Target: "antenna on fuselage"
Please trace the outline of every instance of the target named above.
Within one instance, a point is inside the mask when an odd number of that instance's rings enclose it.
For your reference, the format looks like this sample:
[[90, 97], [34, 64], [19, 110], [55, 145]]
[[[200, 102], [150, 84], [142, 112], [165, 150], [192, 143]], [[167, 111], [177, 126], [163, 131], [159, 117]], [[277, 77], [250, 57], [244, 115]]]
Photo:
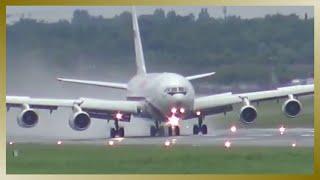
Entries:
[[140, 34], [138, 20], [135, 7], [132, 7], [132, 20], [133, 28], [134, 42], [135, 54], [136, 58], [137, 74], [146, 74], [146, 69], [145, 64], [143, 51]]

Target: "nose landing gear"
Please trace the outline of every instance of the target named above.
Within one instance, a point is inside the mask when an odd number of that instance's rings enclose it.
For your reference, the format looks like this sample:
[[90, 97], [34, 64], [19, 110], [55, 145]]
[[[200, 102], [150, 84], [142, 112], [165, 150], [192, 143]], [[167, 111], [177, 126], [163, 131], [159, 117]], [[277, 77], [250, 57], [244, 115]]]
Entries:
[[170, 136], [174, 136], [172, 135], [179, 136], [180, 136], [180, 127], [178, 126], [170, 126], [166, 127], [164, 126], [160, 126], [158, 122], [156, 122], [155, 125], [150, 126], [150, 135], [151, 137], [160, 136], [165, 136], [166, 134], [166, 129], [167, 131], [167, 135]]
[[199, 116], [198, 119], [198, 125], [195, 124], [193, 127], [193, 134], [196, 135], [200, 133], [201, 132], [203, 134], [207, 134], [208, 130], [207, 131], [207, 127], [204, 123], [203, 125], [203, 118], [204, 118], [203, 116]]
[[169, 126], [168, 129], [168, 135], [171, 136], [175, 135], [176, 136], [180, 136], [180, 127], [178, 126]]

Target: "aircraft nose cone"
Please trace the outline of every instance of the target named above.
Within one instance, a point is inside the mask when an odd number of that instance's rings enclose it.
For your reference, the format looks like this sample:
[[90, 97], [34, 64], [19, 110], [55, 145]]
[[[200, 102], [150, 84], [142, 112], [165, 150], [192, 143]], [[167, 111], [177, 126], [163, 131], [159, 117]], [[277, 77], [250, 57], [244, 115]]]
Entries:
[[182, 94], [177, 94], [173, 95], [173, 97], [174, 101], [178, 104], [182, 104], [185, 98], [183, 97], [186, 97]]

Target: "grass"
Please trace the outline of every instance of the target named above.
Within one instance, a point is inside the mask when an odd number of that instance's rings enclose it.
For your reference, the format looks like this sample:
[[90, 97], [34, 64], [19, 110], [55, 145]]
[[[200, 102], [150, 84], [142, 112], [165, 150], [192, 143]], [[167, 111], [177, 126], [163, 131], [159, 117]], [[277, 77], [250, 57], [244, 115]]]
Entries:
[[[82, 145], [65, 145], [59, 146], [55, 145], [25, 144], [16, 144], [12, 145], [7, 145], [7, 173], [12, 174], [76, 174], [80, 173], [85, 174], [96, 174], [109, 173], [116, 174], [141, 173], [156, 174], [160, 173], [173, 174], [190, 174], [197, 173], [206, 174], [210, 173], [221, 174], [267, 174], [271, 173], [290, 174], [309, 174], [313, 172], [313, 148], [269, 147], [233, 147], [227, 150], [221, 147], [205, 146], [193, 147], [195, 146], [184, 146], [178, 145], [168, 149], [161, 146], [142, 146], [124, 145], [115, 147]], [[229, 128], [231, 124], [237, 124], [237, 126], [245, 128], [272, 128], [277, 127], [282, 124], [289, 128], [298, 127], [306, 127], [313, 128], [313, 97], [309, 96], [300, 99], [304, 107], [304, 111], [300, 117], [292, 119], [286, 118], [281, 111], [282, 101], [278, 104], [273, 101], [269, 102], [262, 102], [257, 108], [259, 116], [255, 123], [249, 126], [241, 123], [238, 119], [240, 106], [235, 106], [234, 111], [227, 114], [226, 119], [222, 116], [215, 116], [207, 117], [205, 123], [214, 128]], [[19, 151], [19, 157], [13, 157], [13, 150]], [[192, 125], [195, 121], [185, 121]]]
[[[294, 148], [290, 147], [234, 147], [230, 149], [224, 149], [223, 147], [203, 146], [187, 146], [177, 145], [170, 148], [166, 148], [162, 146], [144, 146], [122, 145], [111, 147], [106, 146], [74, 145], [63, 145], [59, 146], [55, 145], [23, 144], [17, 144], [13, 145], [7, 145], [7, 174], [27, 174], [32, 173], [47, 174], [84, 173], [82, 174], [99, 173], [125, 174], [132, 173], [146, 173], [151, 174], [164, 173], [169, 174], [174, 173], [178, 174], [195, 173], [207, 174], [212, 173], [236, 174], [277, 173], [286, 174], [291, 173], [296, 174], [307, 173], [309, 174], [313, 172], [313, 149], [298, 147]], [[13, 157], [13, 149], [19, 150], [19, 156]]]

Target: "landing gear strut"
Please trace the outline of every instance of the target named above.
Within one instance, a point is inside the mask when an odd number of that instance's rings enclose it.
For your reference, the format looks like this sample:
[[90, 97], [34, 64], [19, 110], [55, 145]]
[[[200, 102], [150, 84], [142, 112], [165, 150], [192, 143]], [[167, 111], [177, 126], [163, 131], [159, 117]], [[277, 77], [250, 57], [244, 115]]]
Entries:
[[150, 127], [150, 135], [151, 137], [155, 137], [158, 130], [154, 125]]
[[198, 119], [198, 125], [195, 124], [193, 127], [193, 134], [196, 135], [200, 133], [201, 132], [203, 134], [207, 134], [207, 127], [204, 123], [203, 125], [203, 120], [204, 116], [199, 116]]
[[155, 137], [157, 134], [158, 132], [158, 135], [160, 131], [159, 126], [159, 122], [157, 121], [155, 121], [155, 125], [150, 126], [150, 135], [151, 137]]
[[113, 138], [114, 138], [118, 135], [120, 137], [124, 137], [125, 131], [124, 132], [124, 127], [119, 127], [118, 120], [119, 119], [115, 119], [114, 122], [115, 127], [110, 129], [110, 137]]
[[176, 135], [174, 136], [179, 136], [180, 134], [180, 127], [178, 126], [168, 126], [168, 135], [171, 136]]
[[[158, 120], [157, 122], [156, 120], [155, 125], [150, 126], [150, 136], [153, 137], [158, 136], [156, 135], [161, 136], [165, 136], [165, 128], [167, 127], [161, 126], [160, 127]], [[168, 132], [168, 136], [172, 136], [174, 135], [179, 136], [180, 134], [180, 130], [179, 126], [168, 126], [167, 128]]]

